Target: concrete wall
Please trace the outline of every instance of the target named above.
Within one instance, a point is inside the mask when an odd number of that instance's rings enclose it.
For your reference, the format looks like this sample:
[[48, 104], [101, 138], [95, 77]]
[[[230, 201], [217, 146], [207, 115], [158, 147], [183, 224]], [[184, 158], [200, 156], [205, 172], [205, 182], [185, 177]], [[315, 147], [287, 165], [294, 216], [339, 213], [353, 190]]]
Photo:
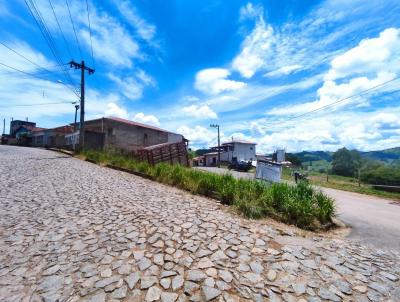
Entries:
[[105, 147], [109, 147], [126, 151], [134, 151], [147, 146], [170, 142], [180, 142], [184, 138], [180, 135], [138, 126], [112, 120], [108, 118], [85, 122], [85, 129], [91, 131], [104, 133], [105, 137], [104, 136]]

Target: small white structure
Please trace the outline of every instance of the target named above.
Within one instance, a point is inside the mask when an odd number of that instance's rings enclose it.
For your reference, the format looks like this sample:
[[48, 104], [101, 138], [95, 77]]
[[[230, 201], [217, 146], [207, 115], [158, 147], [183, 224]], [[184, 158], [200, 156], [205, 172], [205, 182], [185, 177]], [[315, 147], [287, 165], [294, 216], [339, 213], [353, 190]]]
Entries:
[[281, 179], [282, 169], [281, 165], [277, 163], [268, 161], [259, 160], [257, 161], [256, 172], [256, 179], [260, 179], [273, 182], [280, 182]]
[[281, 150], [276, 150], [277, 159], [276, 159], [278, 163], [286, 161], [285, 160], [285, 150], [283, 149], [279, 149]]
[[232, 141], [221, 144], [221, 162], [247, 161], [252, 161], [256, 160], [256, 143], [251, 142], [243, 140], [232, 140]]

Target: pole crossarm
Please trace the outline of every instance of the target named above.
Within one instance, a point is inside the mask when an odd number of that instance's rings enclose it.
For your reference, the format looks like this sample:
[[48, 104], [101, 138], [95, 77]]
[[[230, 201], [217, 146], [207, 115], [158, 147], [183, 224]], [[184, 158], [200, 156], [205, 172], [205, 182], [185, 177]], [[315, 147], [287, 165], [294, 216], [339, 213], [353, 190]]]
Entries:
[[95, 69], [93, 69], [84, 65], [81, 64], [74, 61], [70, 61], [69, 63], [71, 68], [75, 67], [73, 68], [78, 69], [82, 69], [82, 68], [88, 71], [89, 75], [93, 74], [95, 71]]

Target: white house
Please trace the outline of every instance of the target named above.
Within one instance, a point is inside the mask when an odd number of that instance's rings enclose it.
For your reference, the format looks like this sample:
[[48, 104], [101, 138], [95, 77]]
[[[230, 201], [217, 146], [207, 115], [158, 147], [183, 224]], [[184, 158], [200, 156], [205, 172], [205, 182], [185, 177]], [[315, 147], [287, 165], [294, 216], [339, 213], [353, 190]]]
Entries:
[[243, 140], [236, 140], [238, 139], [228, 142], [221, 144], [221, 162], [234, 162], [235, 160], [240, 161], [256, 161], [256, 143], [251, 142]]
[[[256, 143], [250, 142], [248, 141], [235, 139], [229, 142], [223, 143], [220, 147], [220, 158], [221, 162], [227, 162], [231, 163], [235, 161], [256, 161]], [[204, 154], [203, 157], [205, 158], [200, 162], [200, 161], [195, 164], [199, 165], [212, 166], [217, 166], [218, 151], [218, 147], [213, 147], [213, 152]]]

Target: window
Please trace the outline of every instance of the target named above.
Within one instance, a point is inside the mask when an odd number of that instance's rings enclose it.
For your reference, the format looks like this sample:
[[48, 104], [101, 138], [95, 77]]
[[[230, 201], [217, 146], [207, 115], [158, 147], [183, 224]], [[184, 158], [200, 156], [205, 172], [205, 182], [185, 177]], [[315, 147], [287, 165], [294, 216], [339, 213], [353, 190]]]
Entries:
[[253, 147], [250, 147], [250, 150], [253, 150]]
[[143, 142], [144, 145], [147, 145], [148, 141], [148, 137], [147, 133], [144, 133]]
[[115, 135], [115, 129], [113, 128], [108, 128], [108, 135], [110, 136]]

